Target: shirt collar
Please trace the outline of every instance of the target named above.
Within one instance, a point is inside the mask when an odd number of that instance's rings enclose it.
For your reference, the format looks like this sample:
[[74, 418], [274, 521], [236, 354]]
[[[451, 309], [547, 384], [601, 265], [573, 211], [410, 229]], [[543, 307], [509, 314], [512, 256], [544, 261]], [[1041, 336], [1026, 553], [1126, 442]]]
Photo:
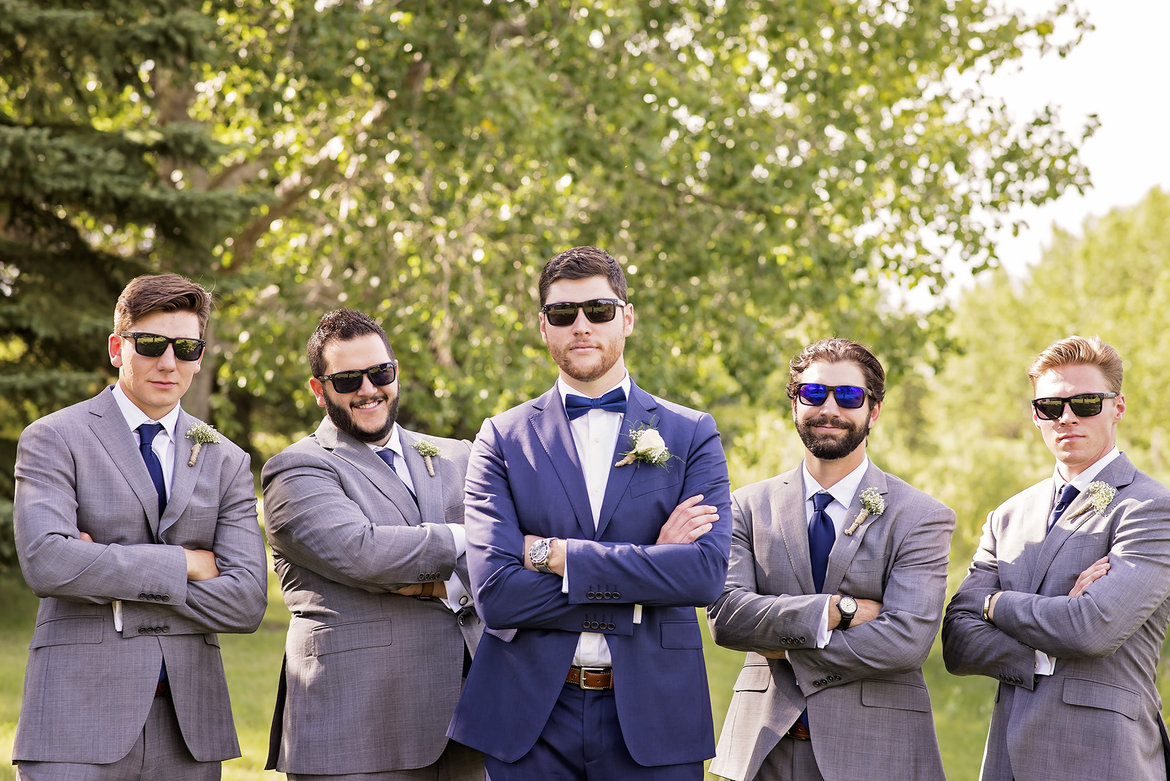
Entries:
[[822, 488], [809, 471], [806, 463], [802, 461], [802, 473], [805, 492], [805, 502], [809, 501], [814, 494], [823, 491], [827, 492], [839, 503], [848, 508], [857, 492], [866, 472], [870, 465], [870, 461], [866, 455], [861, 464], [828, 489]]
[[157, 421], [151, 419], [136, 405], [125, 394], [119, 383], [114, 383], [112, 392], [120, 412], [128, 426], [132, 431], [137, 429], [142, 423], [161, 423], [171, 441], [176, 441], [175, 432], [180, 411], [180, 405], [176, 404], [173, 409]]

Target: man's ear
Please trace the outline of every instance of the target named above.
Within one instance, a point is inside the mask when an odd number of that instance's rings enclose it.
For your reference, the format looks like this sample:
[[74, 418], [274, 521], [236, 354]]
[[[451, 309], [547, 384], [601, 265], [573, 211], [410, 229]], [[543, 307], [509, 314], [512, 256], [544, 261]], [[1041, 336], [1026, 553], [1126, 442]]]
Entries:
[[318, 406], [324, 408], [326, 405], [323, 385], [316, 377], [311, 377], [308, 382], [308, 384], [315, 397]]

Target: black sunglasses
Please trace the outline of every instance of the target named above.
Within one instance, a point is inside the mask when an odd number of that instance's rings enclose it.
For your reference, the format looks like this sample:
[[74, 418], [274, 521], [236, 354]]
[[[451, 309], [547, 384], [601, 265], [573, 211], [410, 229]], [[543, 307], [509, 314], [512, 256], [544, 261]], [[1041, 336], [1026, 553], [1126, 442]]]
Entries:
[[155, 358], [162, 356], [165, 352], [168, 345], [173, 345], [175, 358], [181, 361], [197, 361], [203, 353], [206, 343], [203, 339], [184, 337], [167, 337], [157, 334], [142, 332], [123, 332], [118, 336], [133, 340], [136, 352], [141, 356]]
[[583, 310], [588, 321], [592, 323], [603, 323], [612, 321], [616, 315], [617, 308], [625, 306], [626, 302], [613, 298], [602, 298], [579, 302], [559, 302], [546, 304], [542, 306], [540, 311], [545, 314], [547, 322], [551, 325], [561, 327], [572, 325], [576, 321], [578, 308]]
[[1119, 396], [1116, 392], [1078, 394], [1070, 397], [1045, 397], [1032, 400], [1032, 405], [1038, 417], [1045, 420], [1056, 420], [1062, 416], [1066, 402], [1077, 417], [1092, 417], [1101, 413], [1104, 399]]
[[351, 393], [357, 391], [362, 385], [364, 376], [368, 376], [372, 384], [380, 387], [393, 383], [396, 378], [396, 361], [390, 361], [359, 370], [344, 371], [318, 377], [318, 380], [322, 382], [332, 381], [334, 390], [339, 393]]
[[832, 392], [838, 406], [845, 409], [857, 409], [863, 406], [869, 393], [866, 388], [848, 385], [832, 386], [815, 383], [801, 383], [796, 386], [796, 398], [803, 404], [807, 406], [819, 406], [825, 403], [830, 392]]

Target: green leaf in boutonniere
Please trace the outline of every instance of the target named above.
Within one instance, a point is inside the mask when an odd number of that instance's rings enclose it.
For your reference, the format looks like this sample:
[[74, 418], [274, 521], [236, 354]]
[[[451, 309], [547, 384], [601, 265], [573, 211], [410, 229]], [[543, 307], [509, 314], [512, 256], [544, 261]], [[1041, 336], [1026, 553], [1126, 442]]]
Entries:
[[850, 537], [869, 516], [878, 517], [885, 511], [885, 503], [884, 498], [876, 488], [870, 487], [863, 490], [860, 496], [862, 504], [862, 509], [854, 521], [843, 533]]
[[192, 425], [185, 434], [187, 438], [192, 439], [194, 443], [192, 449], [191, 454], [187, 463], [189, 467], [195, 466], [203, 444], [214, 444], [220, 442], [220, 436], [216, 429], [208, 424], [200, 422]]
[[411, 445], [423, 458], [429, 476], [434, 477], [435, 475], [432, 458], [437, 458], [440, 454], [439, 448], [431, 442], [423, 440], [418, 440]]
[[632, 428], [629, 433], [631, 448], [623, 454], [623, 458], [614, 464], [616, 468], [640, 461], [659, 467], [665, 468], [669, 460], [675, 457], [669, 451], [660, 433], [651, 425], [643, 424], [638, 428]]

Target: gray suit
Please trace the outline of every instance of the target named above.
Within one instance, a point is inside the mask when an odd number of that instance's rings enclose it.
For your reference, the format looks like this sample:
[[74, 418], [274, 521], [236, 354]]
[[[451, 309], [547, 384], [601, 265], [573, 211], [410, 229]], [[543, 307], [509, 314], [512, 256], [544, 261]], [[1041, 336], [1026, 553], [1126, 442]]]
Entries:
[[[942, 634], [946, 665], [952, 673], [985, 675], [1000, 680], [981, 775], [987, 781], [1062, 781], [1071, 775], [1080, 778], [1166, 779], [1166, 734], [1155, 677], [1170, 612], [1170, 490], [1138, 470], [1122, 455], [1103, 469], [1097, 479], [1117, 489], [1116, 496], [1103, 513], [1092, 508], [1084, 492], [1068, 508], [1051, 532], [1045, 534], [1054, 491], [1050, 478], [1009, 499], [989, 515], [969, 573], [947, 608]], [[1109, 556], [1111, 570], [1076, 599], [1067, 596], [1082, 571], [1105, 554]], [[1035, 648], [1057, 658], [1053, 676], [1034, 676]], [[985, 596], [1003, 590], [996, 604], [994, 626], [980, 619]]]
[[465, 650], [473, 653], [483, 630], [471, 604], [458, 615], [438, 600], [425, 600], [389, 593], [405, 585], [446, 580], [456, 571], [466, 585], [466, 566], [444, 524], [463, 523], [464, 480], [469, 456], [467, 441], [426, 437], [442, 451], [433, 460], [433, 478], [412, 444], [422, 437], [400, 428], [400, 438], [418, 499], [417, 506], [404, 485], [367, 445], [342, 432], [326, 417], [315, 432], [267, 461], [262, 477], [267, 529], [286, 604], [292, 613], [286, 644], [286, 667], [273, 730], [273, 750], [268, 767], [296, 774], [345, 774], [421, 768], [437, 762], [447, 745], [446, 730], [461, 689]]
[[[878, 619], [835, 632], [824, 649], [814, 647], [818, 629], [823, 623], [823, 597], [817, 596], [812, 580], [802, 472], [798, 469], [735, 491], [732, 498], [734, 529], [726, 590], [708, 611], [713, 635], [718, 644], [747, 652], [710, 772], [737, 780], [754, 778], [767, 757], [807, 707], [816, 763], [826, 780], [854, 781], [861, 778], [942, 779], [943, 771], [932, 719], [930, 699], [921, 669], [937, 632], [945, 596], [947, 556], [956, 515], [941, 503], [870, 464], [848, 513], [849, 523], [861, 513], [860, 491], [874, 486], [886, 501], [883, 514], [869, 517], [852, 535], [839, 534], [829, 557], [823, 594], [841, 593], [884, 603]], [[787, 651], [788, 660], [768, 659], [756, 652]]]
[[[159, 519], [156, 493], [133, 436], [109, 388], [96, 397], [39, 419], [23, 431], [18, 448], [14, 521], [17, 550], [26, 580], [41, 599], [29, 655], [13, 760], [108, 764], [126, 755], [142, 731], [153, 702], [161, 664], [165, 660], [174, 708], [186, 744], [196, 761], [215, 761], [240, 756], [216, 632], [251, 632], [260, 624], [266, 605], [266, 561], [247, 454], [227, 440], [204, 445], [194, 468], [187, 465], [193, 443], [183, 435], [196, 420], [180, 411], [171, 492], [164, 515]], [[206, 581], [187, 582], [184, 548], [214, 551], [220, 576]], [[122, 600], [123, 630], [114, 631], [111, 602]], [[81, 540], [80, 532], [91, 534], [94, 542]]]

